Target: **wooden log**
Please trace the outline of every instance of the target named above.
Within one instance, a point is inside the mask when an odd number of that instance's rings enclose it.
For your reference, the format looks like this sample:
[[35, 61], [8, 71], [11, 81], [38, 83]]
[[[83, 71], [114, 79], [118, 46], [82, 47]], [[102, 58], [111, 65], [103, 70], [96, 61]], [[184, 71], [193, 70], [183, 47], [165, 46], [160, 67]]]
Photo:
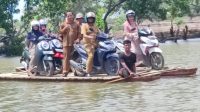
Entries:
[[119, 78], [119, 76], [102, 77], [46, 77], [40, 76], [28, 77], [27, 75], [11, 74], [3, 74], [5, 75], [0, 75], [0, 80], [10, 80], [25, 81], [55, 81], [53, 82], [57, 81], [74, 82], [104, 82]]
[[15, 70], [17, 72], [21, 72], [26, 71], [24, 67], [16, 67]]
[[160, 74], [159, 73], [155, 73], [153, 74], [141, 76], [133, 77], [122, 78], [121, 76], [119, 79], [117, 79], [106, 82], [107, 84], [111, 83], [124, 82], [132, 82], [139, 81], [143, 81], [147, 82], [148, 81], [152, 81], [160, 78]]
[[152, 71], [147, 71], [149, 72], [145, 71], [140, 73], [137, 73], [138, 75], [143, 76], [145, 77], [130, 77], [124, 78], [120, 77], [119, 79], [113, 80], [106, 82], [107, 83], [113, 83], [120, 82], [125, 80], [128, 81], [128, 80], [131, 81], [129, 80], [134, 81], [138, 81], [143, 80], [144, 81], [146, 79], [149, 79], [147, 80], [146, 81], [148, 81], [150, 79], [152, 79], [148, 77], [148, 78], [146, 77], [148, 76], [152, 76], [156, 75], [154, 76], [158, 75], [163, 76], [168, 74], [165, 73], [170, 73], [175, 72], [180, 69], [179, 67], [173, 68], [171, 69], [167, 67], [168, 68], [166, 68], [162, 70]]
[[[117, 79], [106, 82], [107, 83], [114, 83], [123, 81], [127, 80], [125, 81], [150, 81], [154, 79], [157, 79], [159, 74], [159, 78], [160, 76], [160, 72], [156, 72], [150, 73], [152, 72], [144, 72], [146, 71], [138, 73], [137, 74], [135, 74], [139, 76], [132, 77], [130, 76], [126, 78], [121, 77]], [[156, 78], [152, 78], [152, 76], [156, 76]]]
[[194, 76], [196, 74], [197, 70], [197, 68], [186, 68], [188, 69], [182, 68], [178, 68], [180, 69], [177, 69], [173, 71], [163, 71], [161, 74], [161, 76], [180, 76], [178, 77], [183, 76]]

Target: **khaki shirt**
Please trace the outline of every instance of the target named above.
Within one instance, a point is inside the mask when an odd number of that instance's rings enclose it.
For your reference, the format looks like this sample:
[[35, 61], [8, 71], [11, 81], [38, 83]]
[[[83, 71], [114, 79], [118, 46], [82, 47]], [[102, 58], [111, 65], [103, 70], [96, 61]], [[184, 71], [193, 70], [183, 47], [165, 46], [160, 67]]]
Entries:
[[[99, 32], [99, 31], [98, 27], [94, 26], [96, 25], [90, 26], [86, 23], [87, 24], [82, 24], [81, 29], [81, 34], [83, 34], [83, 43], [85, 44], [89, 44], [96, 45], [97, 44], [96, 40], [96, 36]], [[92, 39], [85, 37], [88, 36], [94, 36], [94, 38]]]
[[79, 39], [81, 36], [81, 29], [79, 25], [75, 22], [74, 22], [71, 24], [70, 24], [66, 22], [65, 22], [61, 24], [59, 32], [62, 36], [63, 38], [63, 44], [64, 48], [66, 46], [73, 46], [75, 40]]

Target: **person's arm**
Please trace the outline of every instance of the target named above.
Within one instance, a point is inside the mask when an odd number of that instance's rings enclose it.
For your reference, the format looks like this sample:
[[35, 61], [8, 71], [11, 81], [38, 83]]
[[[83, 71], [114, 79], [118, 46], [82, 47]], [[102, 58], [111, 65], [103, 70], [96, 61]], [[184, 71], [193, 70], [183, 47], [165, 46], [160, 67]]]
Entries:
[[91, 39], [95, 37], [93, 36], [91, 36], [87, 35], [87, 27], [84, 23], [81, 28], [81, 34], [82, 34], [84, 38], [88, 38]]
[[25, 48], [28, 49], [30, 44], [30, 40], [29, 39], [31, 35], [30, 34], [29, 32], [25, 39]]
[[62, 34], [66, 32], [66, 29], [67, 31], [69, 27], [67, 26], [69, 25], [66, 25], [62, 24], [60, 27], [59, 33]]
[[127, 24], [124, 24], [124, 36], [131, 37], [135, 37], [138, 32], [137, 33], [137, 28], [135, 27], [132, 29], [129, 28]]
[[133, 66], [133, 72], [136, 73], [136, 67], [134, 63]]
[[125, 28], [123, 28], [124, 30], [124, 36], [126, 36], [130, 37], [131, 36], [129, 32], [130, 32], [128, 27], [125, 23], [123, 27]]
[[81, 29], [80, 25], [79, 24], [77, 27], [78, 32], [77, 30], [77, 39], [76, 39], [79, 43], [82, 38]]
[[136, 73], [136, 63], [135, 65], [137, 58], [135, 53], [133, 56], [133, 60], [132, 58], [133, 62], [133, 72]]
[[30, 42], [26, 37], [25, 42], [25, 48], [28, 49], [30, 44]]

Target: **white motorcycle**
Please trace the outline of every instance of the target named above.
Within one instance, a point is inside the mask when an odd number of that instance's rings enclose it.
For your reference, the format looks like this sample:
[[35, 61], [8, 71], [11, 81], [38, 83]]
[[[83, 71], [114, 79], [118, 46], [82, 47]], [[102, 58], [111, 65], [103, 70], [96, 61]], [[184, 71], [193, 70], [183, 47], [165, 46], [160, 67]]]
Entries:
[[[139, 31], [138, 32], [141, 43], [140, 42], [140, 47], [142, 51], [144, 60], [144, 64], [147, 66], [151, 66], [153, 68], [151, 69], [159, 70], [163, 68], [164, 66], [164, 58], [162, 54], [162, 50], [159, 47], [159, 43], [156, 36], [153, 35], [151, 30], [149, 29], [139, 29]], [[114, 42], [119, 53], [120, 52], [124, 52], [123, 44], [122, 41], [116, 41]]]

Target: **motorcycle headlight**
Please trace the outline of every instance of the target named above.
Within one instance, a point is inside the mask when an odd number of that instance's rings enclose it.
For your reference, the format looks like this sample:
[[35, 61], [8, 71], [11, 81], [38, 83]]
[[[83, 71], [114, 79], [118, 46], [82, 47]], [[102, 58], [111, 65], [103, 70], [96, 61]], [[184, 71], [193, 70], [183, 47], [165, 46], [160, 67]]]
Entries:
[[50, 46], [48, 42], [44, 41], [43, 41], [41, 45], [43, 49], [47, 50], [48, 48], [49, 50]]
[[62, 46], [59, 40], [55, 39], [51, 41], [53, 42], [53, 45], [57, 48], [61, 48]]

